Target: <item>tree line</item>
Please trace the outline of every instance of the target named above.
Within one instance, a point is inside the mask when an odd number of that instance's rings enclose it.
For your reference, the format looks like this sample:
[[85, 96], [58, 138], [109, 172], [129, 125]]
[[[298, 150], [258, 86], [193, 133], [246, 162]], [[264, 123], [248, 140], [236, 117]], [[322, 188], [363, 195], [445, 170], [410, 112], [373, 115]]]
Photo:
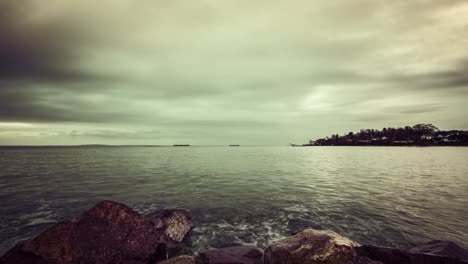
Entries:
[[378, 129], [362, 129], [357, 132], [350, 132], [343, 135], [339, 135], [337, 134], [315, 140], [310, 140], [309, 143], [302, 146], [321, 145], [468, 145], [468, 131], [456, 130], [443, 131], [434, 125], [432, 124], [417, 124], [412, 126], [398, 127], [387, 127], [380, 130]]

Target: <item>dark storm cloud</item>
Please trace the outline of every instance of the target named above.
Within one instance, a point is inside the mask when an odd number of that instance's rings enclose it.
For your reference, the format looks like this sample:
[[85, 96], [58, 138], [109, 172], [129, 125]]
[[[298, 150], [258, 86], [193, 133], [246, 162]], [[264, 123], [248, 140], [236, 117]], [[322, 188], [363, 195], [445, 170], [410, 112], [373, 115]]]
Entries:
[[31, 1], [21, 0], [18, 1], [0, 1], [0, 121], [43, 122], [41, 123], [80, 122], [105, 123], [133, 119], [132, 114], [127, 113], [121, 109], [106, 109], [106, 106], [80, 99], [82, 94], [101, 94], [113, 89], [113, 84], [123, 84], [128, 80], [121, 75], [105, 72], [98, 73], [94, 70], [86, 69], [78, 65], [82, 57], [83, 48], [97, 41], [94, 32], [77, 23], [74, 19], [67, 19], [65, 15], [35, 19], [35, 8]]
[[[47, 20], [38, 22], [31, 19], [32, 6], [30, 1], [18, 0], [20, 1], [0, 1], [0, 120], [7, 121], [48, 122], [67, 122], [71, 121], [84, 122], [102, 121], [115, 119], [117, 115], [111, 114], [101, 115], [86, 109], [86, 105], [73, 109], [69, 107], [51, 104], [48, 98], [58, 94], [64, 93], [71, 97], [82, 92], [83, 87], [92, 89], [110, 77], [99, 75], [79, 69], [74, 64], [79, 58], [79, 48], [85, 35], [81, 29], [65, 20]], [[80, 88], [74, 87], [70, 88], [68, 84], [77, 82], [91, 84], [91, 88], [83, 84]], [[50, 86], [60, 87], [51, 90]]]
[[55, 122], [64, 120], [63, 112], [54, 107], [42, 104], [38, 99], [36, 94], [32, 94], [31, 91], [27, 90], [23, 92], [20, 89], [8, 87], [8, 85], [3, 82], [0, 89], [0, 119], [4, 121], [50, 121]]
[[135, 117], [121, 109], [106, 110], [105, 106], [82, 100], [80, 97], [86, 89], [82, 89], [74, 87], [68, 87], [68, 90], [64, 89], [36, 87], [30, 84], [16, 85], [0, 82], [0, 120], [13, 122], [17, 121], [30, 122], [50, 122], [54, 123], [65, 122], [93, 122], [108, 123], [118, 121], [129, 120]]
[[90, 73], [79, 70], [74, 68], [73, 61], [79, 57], [79, 47], [84, 37], [83, 31], [78, 27], [73, 25], [65, 20], [57, 20], [35, 21], [31, 19], [31, 6], [29, 1], [20, 0], [18, 1], [4, 1], [0, 2], [0, 79], [4, 80], [22, 80], [45, 81], [51, 82], [58, 81], [91, 80], [98, 77]]
[[466, 46], [468, 6], [465, 1], [389, 1], [361, 0], [314, 1], [272, 2], [260, 0], [225, 2], [206, 0], [191, 2], [175, 0], [170, 3], [146, 0], [58, 1], [0, 0], [0, 128], [16, 123], [19, 134], [27, 126], [45, 130], [61, 131], [64, 141], [86, 138], [131, 140], [139, 135], [146, 140], [161, 137], [199, 138], [200, 142], [222, 141], [224, 136], [254, 138], [252, 142], [282, 138], [288, 143], [290, 136], [309, 136], [307, 131], [327, 135], [337, 128], [352, 125], [349, 129], [378, 125], [397, 125], [426, 117], [439, 121], [467, 117], [461, 110], [468, 95], [468, 64]]

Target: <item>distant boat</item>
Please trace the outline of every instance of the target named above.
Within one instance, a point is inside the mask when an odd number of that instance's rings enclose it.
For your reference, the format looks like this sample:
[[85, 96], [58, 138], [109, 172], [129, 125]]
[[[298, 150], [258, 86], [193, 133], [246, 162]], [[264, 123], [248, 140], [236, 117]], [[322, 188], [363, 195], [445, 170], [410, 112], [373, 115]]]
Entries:
[[191, 145], [187, 144], [175, 144], [172, 146], [177, 147], [188, 147]]
[[311, 146], [315, 146], [315, 144], [310, 144], [312, 143], [297, 145], [299, 144], [294, 144], [290, 143], [290, 146], [295, 147], [302, 147]]
[[241, 145], [235, 144], [232, 144], [228, 146], [232, 147], [239, 147]]
[[86, 147], [84, 148], [89, 147], [93, 148], [96, 147], [112, 147], [112, 145], [96, 144], [84, 144], [82, 145], [76, 145], [79, 147]]

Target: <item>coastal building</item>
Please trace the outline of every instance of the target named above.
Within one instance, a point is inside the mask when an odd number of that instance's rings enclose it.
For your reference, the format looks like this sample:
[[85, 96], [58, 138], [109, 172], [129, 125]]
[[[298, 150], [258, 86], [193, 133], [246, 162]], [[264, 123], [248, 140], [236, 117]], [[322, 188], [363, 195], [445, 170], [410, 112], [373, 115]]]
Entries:
[[422, 135], [421, 138], [421, 140], [428, 140], [429, 141], [433, 139], [433, 136], [431, 135]]

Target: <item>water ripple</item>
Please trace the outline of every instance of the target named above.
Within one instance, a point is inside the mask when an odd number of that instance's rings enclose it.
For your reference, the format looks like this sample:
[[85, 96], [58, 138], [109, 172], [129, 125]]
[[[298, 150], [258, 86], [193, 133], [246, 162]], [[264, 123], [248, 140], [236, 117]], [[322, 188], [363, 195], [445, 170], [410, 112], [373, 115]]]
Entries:
[[263, 247], [274, 241], [306, 228], [332, 229], [360, 242], [380, 245], [407, 247], [434, 239], [449, 239], [468, 246], [468, 152], [468, 148], [328, 147], [295, 148], [287, 147], [255, 147], [223, 148], [219, 147], [155, 148], [122, 147], [118, 148], [0, 148], [0, 255], [19, 241], [33, 237], [53, 223], [76, 216], [101, 199], [111, 199], [123, 202], [142, 212], [148, 212], [159, 207], [184, 207], [191, 210], [197, 226], [192, 232], [191, 241], [194, 249], [230, 243], [253, 244]]

